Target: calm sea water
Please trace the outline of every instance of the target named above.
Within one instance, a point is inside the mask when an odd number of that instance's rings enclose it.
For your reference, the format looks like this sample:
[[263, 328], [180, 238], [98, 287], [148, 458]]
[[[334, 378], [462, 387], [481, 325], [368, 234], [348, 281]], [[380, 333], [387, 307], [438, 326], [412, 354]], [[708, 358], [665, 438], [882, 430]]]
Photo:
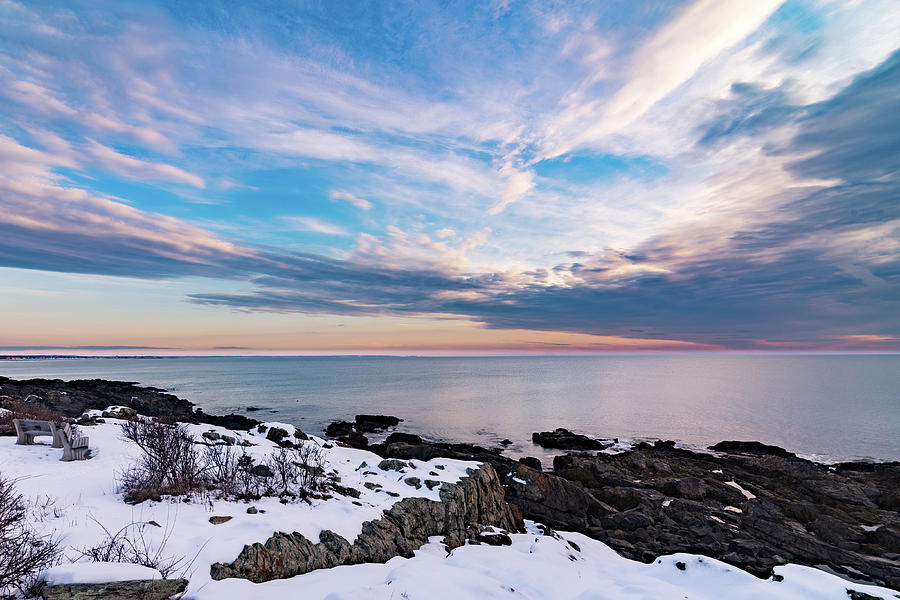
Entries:
[[589, 435], [627, 439], [672, 439], [693, 447], [727, 439], [758, 440], [823, 460], [878, 459], [900, 460], [900, 355], [801, 356], [793, 355], [643, 355], [639, 356], [443, 358], [351, 357], [273, 357], [0, 361], [0, 374], [12, 377], [99, 378], [133, 381], [166, 389], [211, 412], [244, 412], [249, 405], [266, 409], [250, 415], [260, 419], [294, 423], [308, 432], [319, 433], [327, 422], [361, 413], [386, 413], [405, 418], [402, 429], [439, 439], [493, 444], [507, 437], [515, 442], [509, 453], [543, 455], [530, 441], [531, 432], [563, 427]]

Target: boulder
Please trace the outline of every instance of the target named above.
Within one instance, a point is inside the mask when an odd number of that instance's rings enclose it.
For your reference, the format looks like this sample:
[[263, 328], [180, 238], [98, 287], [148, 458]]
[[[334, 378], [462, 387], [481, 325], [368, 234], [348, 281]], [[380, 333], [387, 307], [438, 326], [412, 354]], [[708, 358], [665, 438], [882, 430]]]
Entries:
[[600, 450], [610, 446], [611, 443], [593, 439], [581, 434], [576, 434], [564, 428], [559, 428], [551, 432], [536, 432], [532, 434], [532, 441], [536, 444], [545, 448], [573, 450]]
[[385, 415], [371, 415], [361, 414], [355, 416], [355, 421], [354, 426], [357, 432], [368, 433], [381, 431], [390, 427], [396, 426], [400, 423], [401, 419], [393, 416]]
[[413, 445], [418, 445], [423, 443], [422, 437], [413, 434], [398, 432], [393, 432], [385, 439], [385, 444], [402, 443]]
[[335, 421], [326, 426], [325, 430], [325, 434], [330, 437], [339, 437], [348, 435], [354, 431], [354, 424], [344, 421]]
[[384, 471], [399, 471], [401, 472], [410, 465], [406, 462], [401, 460], [393, 459], [386, 459], [379, 462], [378, 468]]
[[281, 445], [286, 439], [289, 435], [285, 429], [277, 427], [270, 427], [266, 433], [266, 439], [270, 440], [277, 444]]

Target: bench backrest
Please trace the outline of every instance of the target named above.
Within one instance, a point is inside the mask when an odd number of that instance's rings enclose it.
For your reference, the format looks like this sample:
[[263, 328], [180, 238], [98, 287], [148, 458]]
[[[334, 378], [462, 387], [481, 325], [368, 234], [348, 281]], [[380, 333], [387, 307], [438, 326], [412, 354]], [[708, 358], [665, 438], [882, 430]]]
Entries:
[[60, 440], [64, 448], [68, 451], [72, 451], [73, 449], [84, 448], [88, 446], [89, 442], [87, 437], [83, 436], [76, 437], [71, 425], [72, 424], [66, 423], [63, 431], [59, 432]]
[[20, 419], [19, 423], [25, 433], [31, 434], [36, 433], [44, 433], [48, 435], [52, 435], [52, 430], [50, 422], [38, 420]]

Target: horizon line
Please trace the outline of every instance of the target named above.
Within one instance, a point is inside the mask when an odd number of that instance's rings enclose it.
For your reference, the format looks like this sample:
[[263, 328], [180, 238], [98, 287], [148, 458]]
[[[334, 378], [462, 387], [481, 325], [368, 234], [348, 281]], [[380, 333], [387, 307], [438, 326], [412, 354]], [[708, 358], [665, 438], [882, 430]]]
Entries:
[[801, 356], [900, 355], [900, 350], [790, 350], [768, 349], [668, 350], [604, 350], [542, 353], [528, 352], [513, 353], [507, 352], [454, 352], [416, 353], [312, 353], [301, 354], [281, 353], [209, 354], [198, 353], [168, 354], [77, 354], [43, 353], [0, 354], [0, 361], [63, 359], [75, 360], [80, 359], [163, 359], [186, 358], [470, 358], [525, 358], [613, 356], [710, 355], [786, 355]]

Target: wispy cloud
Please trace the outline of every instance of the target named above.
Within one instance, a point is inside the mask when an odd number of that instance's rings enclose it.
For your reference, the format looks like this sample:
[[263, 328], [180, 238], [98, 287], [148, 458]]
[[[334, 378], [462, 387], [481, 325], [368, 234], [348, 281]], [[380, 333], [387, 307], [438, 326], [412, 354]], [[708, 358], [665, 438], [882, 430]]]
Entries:
[[329, 198], [335, 201], [344, 201], [362, 210], [370, 210], [374, 205], [369, 201], [358, 197], [348, 192], [340, 190], [332, 190], [329, 194]]
[[342, 227], [315, 217], [305, 216], [282, 216], [281, 221], [291, 228], [301, 231], [305, 231], [329, 235], [335, 235], [342, 236], [349, 235], [348, 231]]

